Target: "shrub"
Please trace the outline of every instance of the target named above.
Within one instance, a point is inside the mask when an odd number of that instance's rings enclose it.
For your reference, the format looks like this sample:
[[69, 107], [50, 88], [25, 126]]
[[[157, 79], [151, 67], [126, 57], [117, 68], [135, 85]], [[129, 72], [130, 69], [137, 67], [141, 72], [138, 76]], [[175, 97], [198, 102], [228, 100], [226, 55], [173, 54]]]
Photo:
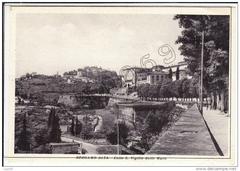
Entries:
[[82, 131], [81, 135], [83, 138], [84, 139], [91, 139], [93, 137], [93, 133], [92, 126], [91, 124], [87, 124], [86, 126], [86, 123], [82, 129]]
[[[126, 144], [129, 131], [129, 128], [127, 126], [124, 122], [122, 122], [118, 124], [119, 130], [119, 141], [120, 141], [119, 143], [123, 145]], [[118, 127], [117, 129], [117, 124], [115, 124], [114, 129], [108, 133], [107, 134], [107, 140], [112, 144], [117, 144], [117, 140], [118, 132], [117, 134]]]

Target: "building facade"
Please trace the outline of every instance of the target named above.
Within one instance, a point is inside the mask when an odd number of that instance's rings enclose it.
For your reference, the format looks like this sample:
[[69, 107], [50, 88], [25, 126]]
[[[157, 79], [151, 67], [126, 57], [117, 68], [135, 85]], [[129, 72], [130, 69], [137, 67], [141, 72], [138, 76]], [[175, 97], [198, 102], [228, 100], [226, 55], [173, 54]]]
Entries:
[[128, 68], [123, 71], [125, 71], [123, 77], [123, 83], [124, 87], [140, 86], [138, 85], [149, 83], [147, 84], [153, 85], [158, 84], [162, 82], [169, 77], [169, 72], [171, 68], [172, 72], [172, 80], [175, 81], [176, 79], [176, 75], [177, 67], [179, 70], [179, 78], [180, 80], [186, 78], [188, 79], [192, 77], [188, 75], [187, 70], [187, 63], [185, 62], [179, 62], [178, 64], [169, 66], [166, 67], [162, 65], [158, 65], [154, 66], [151, 68], [146, 68], [134, 67]]

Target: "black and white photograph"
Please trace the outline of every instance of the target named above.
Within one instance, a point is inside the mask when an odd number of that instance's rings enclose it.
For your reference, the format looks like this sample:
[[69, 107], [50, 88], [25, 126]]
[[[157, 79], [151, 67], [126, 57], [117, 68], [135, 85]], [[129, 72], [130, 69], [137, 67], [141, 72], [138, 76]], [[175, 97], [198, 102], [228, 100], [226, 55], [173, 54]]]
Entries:
[[144, 7], [131, 7], [128, 3], [127, 7], [102, 6], [98, 7], [90, 5], [86, 7], [76, 4], [71, 11], [71, 7], [60, 6], [61, 12], [50, 6], [44, 7], [33, 4], [24, 7], [5, 4], [6, 8], [12, 8], [6, 10], [5, 28], [10, 30], [6, 36], [10, 43], [5, 46], [11, 53], [5, 50], [5, 54], [14, 54], [13, 65], [6, 65], [5, 83], [11, 83], [12, 89], [5, 86], [7, 92], [4, 96], [12, 97], [13, 105], [12, 114], [4, 115], [6, 120], [10, 118], [11, 122], [6, 123], [5, 131], [12, 131], [12, 139], [5, 146], [14, 155], [27, 156], [31, 155], [64, 156], [114, 156], [139, 157], [163, 156], [167, 159], [173, 157], [213, 159], [230, 159], [234, 158], [232, 151], [236, 149], [232, 135], [236, 130], [232, 120], [237, 117], [235, 112], [231, 113], [233, 102], [232, 95], [233, 73], [231, 61], [234, 61], [232, 33], [233, 29], [232, 17], [233, 13], [221, 12], [221, 7], [215, 14], [213, 8], [202, 7], [195, 13], [184, 12], [180, 10], [164, 9], [169, 12], [161, 12], [161, 7], [152, 8], [145, 6], [149, 11], [144, 12]]

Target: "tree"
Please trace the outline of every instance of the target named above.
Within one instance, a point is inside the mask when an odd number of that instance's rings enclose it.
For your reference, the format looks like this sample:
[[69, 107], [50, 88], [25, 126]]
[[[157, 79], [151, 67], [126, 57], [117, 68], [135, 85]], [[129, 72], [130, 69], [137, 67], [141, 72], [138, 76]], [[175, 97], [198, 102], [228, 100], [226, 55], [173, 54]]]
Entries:
[[188, 69], [192, 75], [196, 74], [200, 75], [201, 48], [202, 46], [201, 42], [202, 38], [202, 33], [204, 33], [205, 40], [204, 45], [204, 58], [203, 79], [203, 83], [204, 87], [208, 94], [212, 94], [212, 101], [221, 94], [222, 98], [222, 104], [229, 99], [224, 99], [224, 95], [228, 90], [228, 85], [229, 51], [229, 16], [208, 16], [204, 15], [200, 16], [194, 15], [177, 15], [173, 18], [179, 20], [179, 27], [183, 28], [182, 35], [177, 38], [176, 43], [181, 44], [179, 50], [181, 51], [181, 55], [185, 56], [185, 60], [188, 64]]
[[80, 135], [80, 134], [82, 130], [82, 124], [78, 119], [77, 117], [76, 120], [75, 133], [76, 135]]
[[[119, 122], [118, 120], [119, 124], [118, 122], [119, 130], [119, 136], [120, 142], [118, 142], [122, 145], [125, 145], [126, 144], [129, 131], [129, 129], [125, 123], [126, 122]], [[117, 144], [117, 124], [115, 124], [114, 127], [114, 129], [107, 133], [107, 140], [112, 144]]]
[[52, 125], [54, 120], [54, 110], [50, 109], [48, 120], [48, 127], [49, 129]]
[[30, 133], [27, 129], [27, 126], [26, 113], [24, 114], [23, 123], [22, 130], [19, 137], [17, 144], [18, 149], [21, 150], [26, 151], [30, 151], [30, 140], [29, 135], [30, 137]]
[[142, 89], [141, 88], [143, 96], [146, 100], [149, 96], [149, 92], [150, 84], [147, 83], [146, 85], [145, 83]]
[[172, 95], [171, 96], [170, 86], [172, 81], [170, 80], [172, 79], [165, 79], [162, 83], [162, 85], [160, 89], [160, 97], [167, 98], [171, 97]]
[[74, 117], [72, 117], [72, 121], [70, 129], [71, 134], [74, 135], [75, 135], [75, 128]]
[[[226, 96], [228, 93], [228, 87], [229, 83], [228, 79], [229, 65], [229, 61], [228, 59], [229, 55], [227, 51], [225, 50], [217, 49], [216, 51], [215, 46], [216, 45], [212, 42], [208, 42], [208, 44], [206, 45], [208, 49], [210, 54], [210, 58], [209, 62], [210, 66], [207, 70], [207, 74], [209, 75], [208, 80], [210, 83], [208, 88], [208, 92], [212, 92], [213, 95], [211, 98], [213, 102], [212, 104], [212, 108], [216, 109], [217, 105], [219, 109], [226, 112], [228, 109], [228, 96]], [[217, 98], [213, 96], [215, 96], [219, 97]]]
[[47, 131], [47, 129], [43, 128], [45, 129], [41, 129], [35, 137], [35, 140], [38, 146], [43, 145], [47, 145], [45, 144], [49, 143], [48, 137], [46, 133]]
[[171, 83], [169, 87], [169, 91], [172, 93], [170, 93], [172, 97], [181, 98], [183, 94], [182, 89], [182, 80], [176, 80], [172, 82]]
[[144, 97], [143, 93], [144, 95], [143, 90], [144, 84], [139, 84], [141, 85], [137, 86], [137, 92], [139, 97], [142, 98]]
[[54, 108], [51, 108], [51, 112], [49, 113], [52, 113], [53, 117], [51, 125], [49, 129], [49, 141], [52, 142], [61, 142], [61, 131], [59, 123], [59, 118], [57, 114], [56, 116], [56, 112]]
[[161, 82], [156, 85], [156, 89], [157, 89], [155, 93], [157, 94], [155, 95], [157, 98], [158, 100], [161, 96], [160, 93], [161, 85], [162, 87], [162, 82]]
[[186, 78], [182, 80], [182, 94], [183, 98], [190, 98], [190, 91], [189, 88], [190, 90], [190, 86], [191, 80], [190, 79], [186, 79]]
[[179, 80], [180, 77], [179, 76], [180, 74], [179, 67], [177, 67], [176, 72], [176, 80]]
[[31, 74], [27, 73], [26, 72], [26, 77], [28, 80], [31, 76]]
[[159, 87], [156, 85], [150, 85], [149, 89], [148, 94], [149, 97], [154, 98], [158, 97], [158, 95]]
[[161, 132], [163, 124], [163, 120], [158, 116], [157, 115], [157, 114], [152, 111], [150, 111], [146, 119], [145, 124], [145, 130], [146, 128], [148, 133], [152, 133], [156, 135], [157, 134]]
[[170, 79], [172, 79], [172, 69], [170, 67], [168, 77]]
[[92, 126], [89, 122], [88, 124], [84, 124], [84, 126], [82, 130], [82, 135], [84, 139], [89, 139], [93, 137], [93, 131]]
[[199, 76], [195, 75], [191, 80], [190, 82], [189, 89], [189, 93], [191, 98], [195, 98], [199, 97], [199, 86], [200, 88], [199, 83]]

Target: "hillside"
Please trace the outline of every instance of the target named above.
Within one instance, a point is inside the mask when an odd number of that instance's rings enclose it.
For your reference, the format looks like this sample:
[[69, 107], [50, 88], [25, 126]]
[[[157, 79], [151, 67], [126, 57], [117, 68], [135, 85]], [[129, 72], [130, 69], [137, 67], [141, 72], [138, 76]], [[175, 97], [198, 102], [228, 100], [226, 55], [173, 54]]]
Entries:
[[31, 75], [33, 74], [26, 74], [26, 75], [16, 79], [16, 89], [15, 94], [25, 99], [29, 99], [31, 102], [46, 103], [56, 103], [58, 98], [59, 94], [64, 93], [82, 93], [86, 94], [97, 93], [109, 93], [111, 89], [117, 87], [121, 85], [121, 81], [119, 77], [116, 72], [103, 69], [95, 67], [84, 67], [86, 68], [65, 72], [62, 76], [58, 75], [50, 76], [37, 74]]

